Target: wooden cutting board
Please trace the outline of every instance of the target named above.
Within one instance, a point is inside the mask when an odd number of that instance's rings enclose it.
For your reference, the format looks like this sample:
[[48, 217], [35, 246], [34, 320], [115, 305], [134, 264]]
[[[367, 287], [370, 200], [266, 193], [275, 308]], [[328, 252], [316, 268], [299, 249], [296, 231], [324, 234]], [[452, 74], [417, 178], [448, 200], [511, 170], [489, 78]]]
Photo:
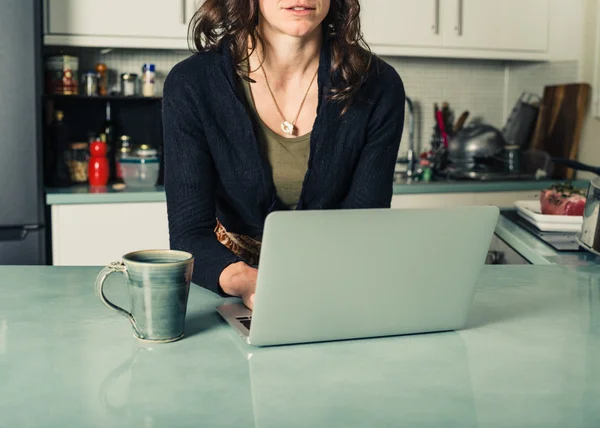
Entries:
[[[579, 144], [589, 104], [591, 88], [589, 84], [565, 84], [567, 85], [545, 86], [544, 95], [541, 103], [536, 127], [530, 148], [547, 152], [553, 157], [577, 159]], [[555, 165], [553, 175], [554, 179], [573, 179], [575, 175], [574, 171], [561, 165]]]

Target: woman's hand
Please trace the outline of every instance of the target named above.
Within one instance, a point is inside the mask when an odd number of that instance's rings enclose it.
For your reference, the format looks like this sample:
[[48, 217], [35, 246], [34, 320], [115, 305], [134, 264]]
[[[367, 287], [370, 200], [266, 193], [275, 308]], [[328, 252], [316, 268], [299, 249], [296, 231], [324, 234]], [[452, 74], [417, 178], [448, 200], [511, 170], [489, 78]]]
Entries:
[[240, 297], [245, 305], [252, 310], [258, 270], [251, 267], [243, 262], [239, 262], [230, 265], [223, 270], [219, 278], [219, 284], [224, 292], [232, 296]]

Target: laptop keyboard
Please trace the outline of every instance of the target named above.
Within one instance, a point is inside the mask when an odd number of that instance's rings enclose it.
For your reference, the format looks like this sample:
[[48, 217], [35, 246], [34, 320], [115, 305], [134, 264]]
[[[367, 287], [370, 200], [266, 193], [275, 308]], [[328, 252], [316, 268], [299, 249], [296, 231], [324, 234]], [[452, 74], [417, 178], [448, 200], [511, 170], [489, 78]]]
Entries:
[[249, 330], [250, 330], [251, 324], [251, 317], [239, 317], [237, 318], [236, 318], [241, 324]]

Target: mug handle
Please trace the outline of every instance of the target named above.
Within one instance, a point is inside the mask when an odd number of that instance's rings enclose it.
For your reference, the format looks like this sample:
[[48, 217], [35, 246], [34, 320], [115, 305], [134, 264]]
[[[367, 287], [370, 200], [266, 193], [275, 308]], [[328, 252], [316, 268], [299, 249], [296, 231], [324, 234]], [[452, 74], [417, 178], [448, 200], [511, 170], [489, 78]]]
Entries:
[[126, 266], [121, 262], [113, 262], [104, 268], [99, 274], [96, 280], [95, 285], [96, 294], [105, 305], [116, 312], [125, 317], [130, 321], [137, 336], [141, 338], [143, 337], [139, 331], [137, 324], [131, 313], [110, 302], [104, 294], [103, 290], [104, 282], [109, 275], [116, 272], [126, 274]]

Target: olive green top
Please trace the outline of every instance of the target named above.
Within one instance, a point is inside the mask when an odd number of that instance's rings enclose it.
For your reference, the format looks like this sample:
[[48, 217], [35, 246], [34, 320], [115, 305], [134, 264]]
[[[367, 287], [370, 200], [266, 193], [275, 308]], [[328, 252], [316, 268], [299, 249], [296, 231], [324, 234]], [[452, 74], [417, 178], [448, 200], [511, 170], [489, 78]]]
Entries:
[[249, 82], [242, 79], [244, 90], [258, 133], [257, 137], [262, 154], [271, 166], [273, 178], [277, 193], [282, 202], [291, 209], [295, 209], [298, 203], [304, 178], [308, 168], [308, 161], [310, 150], [310, 133], [298, 137], [286, 138], [276, 133], [263, 122], [257, 112]]

